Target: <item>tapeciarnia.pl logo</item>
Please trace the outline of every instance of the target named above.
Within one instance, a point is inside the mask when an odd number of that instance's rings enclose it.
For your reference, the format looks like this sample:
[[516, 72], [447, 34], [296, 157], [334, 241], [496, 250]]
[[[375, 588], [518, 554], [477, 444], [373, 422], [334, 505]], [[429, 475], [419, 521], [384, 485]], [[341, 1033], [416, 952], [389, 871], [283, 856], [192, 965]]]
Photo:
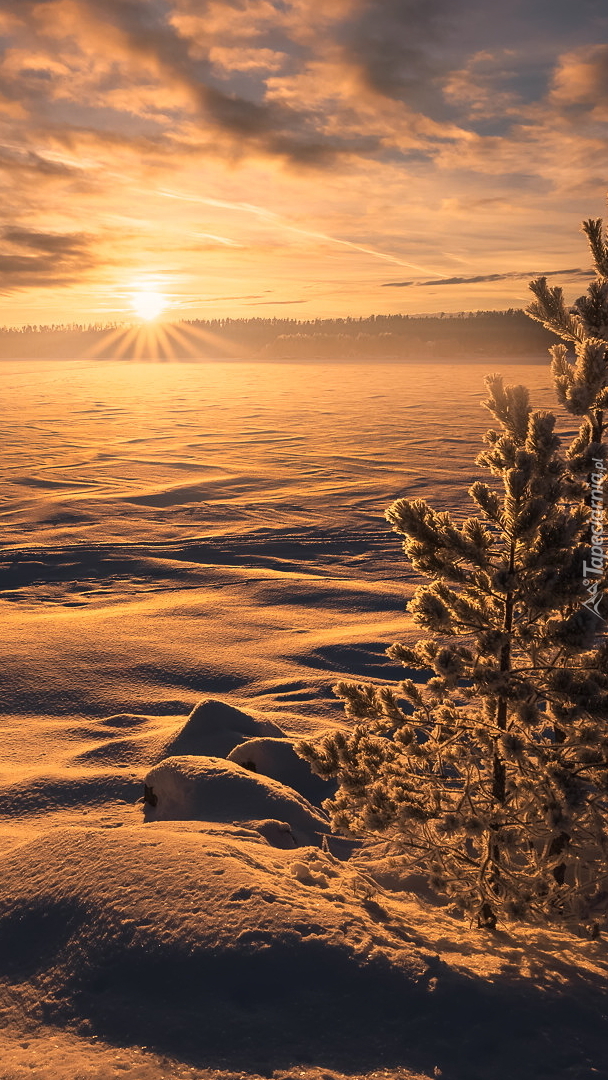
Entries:
[[606, 537], [604, 531], [604, 495], [603, 484], [606, 473], [606, 467], [602, 459], [592, 459], [595, 470], [591, 475], [591, 540], [590, 563], [583, 561], [583, 583], [588, 592], [588, 597], [582, 606], [594, 612], [597, 617], [606, 622], [605, 617], [599, 614], [598, 607], [603, 598], [603, 593], [600, 588], [606, 556], [604, 550], [604, 545]]

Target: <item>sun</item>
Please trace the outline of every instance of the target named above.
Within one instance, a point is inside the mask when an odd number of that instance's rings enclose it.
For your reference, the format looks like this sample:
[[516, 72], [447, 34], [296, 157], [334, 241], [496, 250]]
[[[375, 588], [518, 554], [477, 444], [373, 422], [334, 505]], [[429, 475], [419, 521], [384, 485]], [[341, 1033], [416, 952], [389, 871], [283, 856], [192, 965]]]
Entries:
[[167, 298], [159, 292], [145, 289], [142, 289], [131, 294], [130, 299], [130, 303], [137, 316], [145, 321], [152, 321], [158, 318], [166, 308], [168, 304]]

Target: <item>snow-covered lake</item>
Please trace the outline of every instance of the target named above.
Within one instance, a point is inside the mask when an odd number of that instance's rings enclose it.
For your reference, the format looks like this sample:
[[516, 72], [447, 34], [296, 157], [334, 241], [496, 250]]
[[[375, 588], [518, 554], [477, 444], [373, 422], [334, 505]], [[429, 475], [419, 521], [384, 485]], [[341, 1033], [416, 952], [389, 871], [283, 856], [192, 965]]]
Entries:
[[481, 406], [486, 372], [503, 370], [506, 381], [529, 384], [540, 406], [553, 402], [548, 364], [508, 365], [491, 360], [471, 365], [374, 363], [280, 363], [2, 362], [0, 419], [3, 441], [0, 477], [3, 560], [0, 589], [9, 634], [10, 710], [84, 714], [130, 707], [136, 700], [169, 713], [179, 711], [203, 691], [232, 690], [263, 697], [281, 712], [308, 697], [313, 704], [336, 670], [363, 674], [377, 669], [385, 637], [400, 625], [407, 568], [382, 512], [396, 496], [423, 497], [461, 517], [469, 512], [465, 490], [479, 473], [473, 461], [491, 416]]
[[[486, 363], [258, 363], [2, 362], [0, 621], [2, 724], [0, 750], [0, 1072], [9, 1080], [33, 1075], [39, 1080], [237, 1080], [362, 1080], [428, 1080], [555, 1080], [563, 1064], [572, 1077], [596, 1076], [606, 1057], [605, 946], [526, 929], [483, 940], [417, 895], [392, 891], [393, 869], [321, 849], [322, 801], [290, 742], [344, 722], [330, 686], [340, 677], [397, 678], [402, 673], [383, 654], [390, 642], [417, 635], [403, 609], [414, 582], [382, 512], [396, 496], [422, 497], [462, 518], [470, 512], [465, 490], [481, 473], [473, 463], [491, 416], [482, 408], [483, 376], [494, 370], [529, 386], [539, 408], [554, 404], [548, 363], [513, 366], [490, 358]], [[138, 804], [146, 775], [159, 794], [158, 806]]]
[[354, 537], [383, 535], [382, 508], [400, 492], [436, 498], [457, 508], [460, 496], [476, 470], [472, 462], [476, 438], [488, 425], [489, 415], [481, 406], [484, 374], [499, 367], [508, 381], [526, 381], [543, 403], [552, 401], [547, 364], [511, 366], [492, 361], [467, 365], [376, 363], [248, 363], [2, 362], [0, 368], [3, 390], [0, 412], [2, 435], [3, 543], [58, 548], [61, 544], [183, 541], [193, 537], [243, 539], [260, 542], [312, 535]]

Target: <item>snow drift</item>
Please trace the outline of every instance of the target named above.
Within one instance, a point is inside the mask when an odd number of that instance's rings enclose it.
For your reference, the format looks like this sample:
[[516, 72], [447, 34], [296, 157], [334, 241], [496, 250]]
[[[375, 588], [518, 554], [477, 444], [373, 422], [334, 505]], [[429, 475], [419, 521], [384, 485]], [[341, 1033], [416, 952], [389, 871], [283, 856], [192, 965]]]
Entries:
[[[549, 1080], [568, 1075], [586, 1077], [602, 1061], [605, 997], [600, 970], [567, 984], [576, 967], [563, 954], [542, 976], [537, 965], [526, 978], [514, 962], [518, 942], [505, 933], [493, 947], [491, 938], [471, 945], [471, 935], [448, 918], [403, 898], [361, 896], [366, 876], [317, 849], [280, 850], [268, 844], [255, 830], [224, 824], [159, 822], [111, 829], [73, 828], [56, 830], [0, 858], [0, 1005], [6, 1017], [20, 1008], [35, 1022], [56, 1025], [118, 1045], [141, 1045], [195, 1065], [271, 1076], [275, 1070], [318, 1062], [358, 1078], [372, 1070], [405, 1068], [428, 1078], [437, 1067], [448, 1080], [513, 1080], [513, 1076]], [[545, 935], [528, 941], [530, 965], [550, 959], [550, 941]], [[487, 948], [498, 952], [494, 975], [488, 968]], [[581, 942], [581, 955], [597, 955], [597, 946]]]
[[186, 755], [198, 755], [220, 757], [225, 757], [239, 744], [254, 736], [280, 736], [284, 734], [279, 727], [269, 721], [260, 721], [239, 709], [222, 701], [214, 699], [204, 699], [194, 707], [183, 725], [158, 751], [159, 758], [165, 758]]
[[227, 756], [229, 760], [271, 778], [296, 791], [310, 802], [319, 805], [333, 794], [336, 788], [335, 782], [325, 780], [313, 773], [308, 763], [298, 756], [291, 741], [286, 738], [253, 738], [236, 746]]
[[268, 818], [287, 823], [296, 842], [300, 845], [320, 845], [323, 834], [330, 831], [327, 819], [302, 797], [273, 779], [250, 771], [234, 762], [216, 757], [182, 756], [166, 758], [148, 772], [144, 780], [146, 793], [145, 821], [186, 820], [218, 821], [239, 823]]

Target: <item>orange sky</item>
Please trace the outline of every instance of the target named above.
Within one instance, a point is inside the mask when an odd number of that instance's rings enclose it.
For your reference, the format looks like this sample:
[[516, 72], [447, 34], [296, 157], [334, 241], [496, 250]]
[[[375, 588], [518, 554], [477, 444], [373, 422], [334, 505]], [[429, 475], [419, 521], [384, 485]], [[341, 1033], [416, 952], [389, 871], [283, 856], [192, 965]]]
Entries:
[[486, 0], [48, 0], [0, 0], [0, 164], [3, 193], [0, 324], [106, 321], [132, 318], [131, 295], [149, 288], [168, 297], [167, 317], [317, 317], [525, 306], [528, 279], [538, 273], [552, 273], [571, 299], [583, 292], [588, 258], [578, 224], [583, 217], [603, 215], [608, 179], [608, 17], [600, 1], [507, 0], [498, 7]]

